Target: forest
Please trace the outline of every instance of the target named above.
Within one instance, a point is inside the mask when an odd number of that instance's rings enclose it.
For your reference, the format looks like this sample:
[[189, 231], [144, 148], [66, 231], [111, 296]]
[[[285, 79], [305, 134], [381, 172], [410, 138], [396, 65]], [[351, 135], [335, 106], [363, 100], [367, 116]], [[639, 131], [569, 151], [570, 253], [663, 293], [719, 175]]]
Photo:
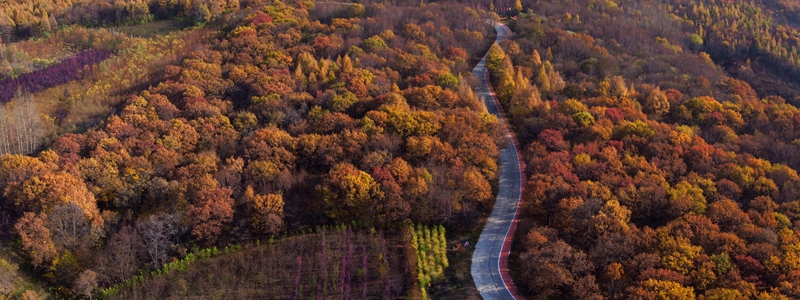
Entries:
[[527, 184], [523, 198], [522, 225], [517, 235], [511, 264], [517, 284], [529, 297], [539, 299], [792, 299], [800, 297], [797, 287], [798, 205], [798, 142], [795, 128], [798, 124], [796, 58], [797, 29], [790, 13], [777, 9], [789, 3], [693, 1], [633, 2], [536, 1], [511, 24], [517, 36], [491, 48], [487, 60], [498, 95], [525, 150]]
[[[292, 253], [264, 261], [265, 267], [297, 264], [298, 274], [274, 274], [272, 278], [289, 277], [268, 291], [332, 297], [375, 295], [425, 297], [430, 281], [441, 278], [447, 264], [444, 227], [472, 229], [492, 206], [498, 149], [502, 144], [503, 127], [483, 106], [470, 87], [471, 62], [484, 53], [493, 30], [483, 20], [491, 14], [456, 3], [403, 6], [377, 4], [331, 5], [309, 2], [252, 1], [211, 15], [198, 26], [154, 37], [135, 37], [104, 26], [130, 26], [109, 21], [55, 29], [34, 39], [6, 45], [19, 66], [24, 57], [42, 57], [51, 64], [13, 69], [1, 84], [17, 89], [4, 109], [1, 144], [6, 154], [0, 157], [0, 181], [4, 250], [3, 294], [12, 297], [147, 297], [203, 293], [203, 287], [185, 285], [183, 293], [163, 285], [176, 267], [185, 276], [213, 266], [220, 259], [238, 259], [295, 250], [299, 242], [313, 258], [302, 261]], [[81, 7], [80, 3], [66, 9], [57, 4], [33, 10], [60, 20]], [[36, 45], [59, 45], [67, 49], [60, 58], [36, 52]], [[349, 223], [356, 228], [327, 232], [310, 229]], [[166, 9], [165, 15], [182, 21], [182, 4]], [[229, 277], [223, 284], [248, 296], [247, 288]], [[407, 222], [438, 225], [429, 229], [402, 230]], [[311, 278], [318, 268], [328, 268], [331, 279]], [[308, 244], [327, 233], [331, 244]], [[81, 115], [94, 119], [94, 123], [72, 123]], [[159, 2], [149, 6], [158, 17]], [[10, 34], [20, 39], [19, 26]], [[137, 65], [138, 59], [155, 63]]]
[[[800, 101], [799, 4], [786, 0], [721, 1], [717, 0], [397, 1], [347, 3], [282, 0], [43, 0], [7, 0], [0, 3], [0, 299], [112, 298], [117, 299], [282, 297], [296, 299], [398, 299], [480, 298], [469, 274], [470, 249], [492, 209], [498, 188], [499, 152], [507, 146], [506, 130], [513, 130], [520, 144], [526, 180], [509, 266], [514, 283], [528, 299], [800, 299]], [[507, 121], [490, 114], [474, 90], [482, 79], [470, 72], [487, 51], [486, 67]], [[494, 45], [495, 31], [487, 20], [504, 22], [514, 34]]]

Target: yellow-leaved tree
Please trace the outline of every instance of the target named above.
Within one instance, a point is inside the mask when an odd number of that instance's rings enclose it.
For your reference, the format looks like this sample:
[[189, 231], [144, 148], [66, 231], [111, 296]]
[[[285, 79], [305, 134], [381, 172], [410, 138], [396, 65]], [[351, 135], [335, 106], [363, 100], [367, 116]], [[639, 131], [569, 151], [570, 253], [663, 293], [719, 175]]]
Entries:
[[273, 235], [279, 233], [283, 227], [284, 207], [283, 199], [281, 194], [276, 194], [260, 195], [255, 193], [252, 187], [248, 186], [244, 194], [244, 199], [248, 204], [251, 226], [254, 230], [267, 235]]
[[376, 221], [384, 195], [379, 185], [371, 175], [358, 169], [353, 165], [345, 163], [341, 163], [334, 167], [329, 173], [323, 185], [319, 190], [323, 203], [324, 209], [328, 217], [339, 222], [344, 221], [350, 221], [358, 219]]
[[498, 43], [494, 43], [490, 48], [486, 58], [485, 67], [491, 72], [497, 71], [500, 67], [505, 57], [505, 53]]

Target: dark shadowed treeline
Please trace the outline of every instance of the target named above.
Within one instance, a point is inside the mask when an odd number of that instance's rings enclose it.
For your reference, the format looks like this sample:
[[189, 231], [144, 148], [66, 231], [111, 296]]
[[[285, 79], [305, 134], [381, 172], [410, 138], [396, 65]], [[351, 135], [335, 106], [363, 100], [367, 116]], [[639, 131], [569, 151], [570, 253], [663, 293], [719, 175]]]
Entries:
[[15, 78], [10, 78], [0, 81], [0, 103], [5, 103], [10, 101], [17, 92], [21, 92], [35, 93], [54, 86], [59, 85], [78, 78], [86, 66], [90, 66], [106, 59], [112, 54], [108, 51], [104, 50], [90, 50], [81, 52], [54, 65], [45, 68], [21, 75]]

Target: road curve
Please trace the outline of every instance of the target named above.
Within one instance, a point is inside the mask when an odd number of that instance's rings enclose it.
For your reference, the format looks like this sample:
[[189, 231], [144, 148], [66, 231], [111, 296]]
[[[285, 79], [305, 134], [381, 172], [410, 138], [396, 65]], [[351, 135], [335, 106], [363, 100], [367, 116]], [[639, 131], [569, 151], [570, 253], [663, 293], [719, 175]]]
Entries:
[[[500, 152], [499, 163], [499, 190], [493, 210], [484, 227], [472, 257], [471, 273], [475, 284], [481, 295], [485, 299], [522, 299], [519, 294], [509, 275], [507, 261], [512, 239], [516, 228], [518, 209], [524, 185], [524, 177], [521, 172], [524, 168], [516, 139], [512, 131], [507, 127], [506, 137], [510, 140], [507, 147]], [[495, 96], [494, 91], [489, 81], [488, 71], [485, 66], [486, 55], [473, 70], [473, 76], [483, 80], [475, 92], [479, 98], [483, 100], [489, 112], [497, 116], [503, 124], [508, 124], [504, 113]], [[500, 42], [511, 34], [510, 29], [501, 23], [495, 22], [494, 27], [497, 32], [496, 42]]]

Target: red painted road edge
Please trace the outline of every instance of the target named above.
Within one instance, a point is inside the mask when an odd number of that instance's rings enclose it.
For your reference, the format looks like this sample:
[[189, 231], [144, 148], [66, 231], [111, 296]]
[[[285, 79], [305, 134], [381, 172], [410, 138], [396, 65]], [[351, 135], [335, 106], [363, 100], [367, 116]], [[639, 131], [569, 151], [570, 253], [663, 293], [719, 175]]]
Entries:
[[[510, 253], [512, 241], [516, 231], [524, 189], [526, 183], [526, 179], [524, 175], [525, 170], [525, 166], [515, 134], [509, 125], [503, 109], [496, 97], [495, 92], [489, 78], [489, 73], [487, 69], [484, 77], [493, 100], [504, 123], [514, 145], [518, 160], [520, 169], [520, 188], [519, 193], [520, 197], [515, 214], [514, 219], [505, 237], [498, 264], [501, 276], [504, 284], [507, 289], [515, 299], [524, 299], [521, 295], [513, 282], [508, 269], [508, 257]], [[510, 32], [512, 31], [504, 24], [497, 22], [496, 23], [506, 28]]]

